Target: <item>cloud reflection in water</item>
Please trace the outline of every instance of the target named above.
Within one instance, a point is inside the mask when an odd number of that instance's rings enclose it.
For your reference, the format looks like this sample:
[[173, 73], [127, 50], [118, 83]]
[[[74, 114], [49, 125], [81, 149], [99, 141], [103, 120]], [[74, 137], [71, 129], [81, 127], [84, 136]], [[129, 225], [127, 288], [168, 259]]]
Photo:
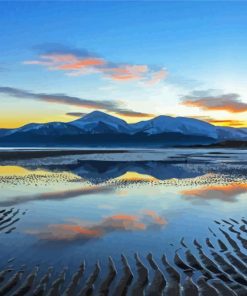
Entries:
[[49, 192], [43, 193], [20, 195], [9, 198], [5, 200], [0, 201], [0, 206], [3, 207], [10, 206], [23, 203], [30, 201], [55, 200], [60, 200], [77, 197], [83, 195], [95, 194], [102, 193], [106, 193], [114, 191], [114, 187], [109, 185], [95, 186], [93, 186], [89, 185], [91, 186], [86, 186], [82, 188], [77, 189], [73, 189], [62, 191]]
[[229, 183], [231, 184], [218, 185], [214, 185], [202, 186], [198, 188], [186, 190], [181, 191], [180, 193], [184, 196], [186, 200], [208, 200], [206, 201], [215, 200], [219, 200], [225, 202], [235, 202], [237, 201], [237, 197], [241, 194], [247, 192], [247, 184], [245, 183]]
[[112, 232], [119, 231], [123, 232], [130, 231], [145, 231], [150, 229], [154, 229], [161, 228], [167, 224], [167, 220], [159, 215], [154, 211], [150, 210], [146, 210], [136, 215], [132, 214], [120, 213], [104, 218], [100, 221], [96, 223], [89, 222], [85, 221], [78, 221], [74, 224], [50, 224], [46, 229], [36, 230], [28, 230], [27, 233], [37, 236], [39, 239], [49, 241], [76, 241], [78, 240], [87, 242], [86, 241], [97, 238], [100, 238]]

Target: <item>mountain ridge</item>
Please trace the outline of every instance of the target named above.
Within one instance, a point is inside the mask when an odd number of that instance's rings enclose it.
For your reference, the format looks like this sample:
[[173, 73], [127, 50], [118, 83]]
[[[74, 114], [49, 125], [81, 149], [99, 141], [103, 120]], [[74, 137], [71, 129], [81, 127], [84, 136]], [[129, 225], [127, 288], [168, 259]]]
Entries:
[[110, 115], [101, 111], [94, 111], [78, 119], [68, 122], [30, 123], [15, 129], [0, 129], [0, 146], [12, 145], [14, 146], [28, 144], [32, 147], [32, 140], [34, 145], [75, 145], [84, 146], [91, 145], [95, 146], [114, 145], [120, 145], [135, 146], [141, 143], [143, 147], [151, 145], [165, 146], [180, 145], [181, 139], [181, 145], [188, 144], [211, 144], [225, 140], [247, 140], [247, 128], [237, 128], [216, 126], [204, 121], [198, 119], [182, 117], [174, 117], [161, 115], [151, 119], [134, 123], [129, 123], [115, 116]]

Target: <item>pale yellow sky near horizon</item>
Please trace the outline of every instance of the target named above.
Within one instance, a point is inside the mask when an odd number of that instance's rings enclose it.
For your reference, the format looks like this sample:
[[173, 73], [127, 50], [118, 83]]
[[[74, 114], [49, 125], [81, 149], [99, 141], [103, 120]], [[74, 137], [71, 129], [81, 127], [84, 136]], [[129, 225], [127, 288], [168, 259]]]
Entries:
[[[39, 108], [32, 109], [32, 113], [28, 108], [18, 108], [13, 112], [11, 112], [0, 110], [0, 128], [17, 128], [30, 123], [44, 123], [56, 121], [61, 122], [69, 122], [80, 118], [79, 116], [75, 116], [67, 115], [60, 106], [58, 108], [54, 106], [54, 108], [39, 109]], [[246, 113], [241, 115], [235, 114], [227, 114], [227, 112], [222, 111], [216, 112], [218, 116], [209, 117], [206, 115], [197, 115], [195, 110], [191, 115], [183, 117], [189, 117], [194, 118], [208, 122], [215, 125], [222, 126], [243, 127], [247, 127]], [[120, 118], [124, 120], [129, 123], [134, 123], [139, 121], [148, 120], [153, 117], [133, 117], [121, 116], [116, 114], [112, 112], [104, 112]], [[165, 115], [175, 117], [183, 115], [168, 113], [170, 114], [158, 114], [154, 116]], [[74, 108], [67, 112], [81, 112], [82, 110], [81, 110]], [[84, 110], [85, 113], [89, 113], [93, 111], [92, 109]]]

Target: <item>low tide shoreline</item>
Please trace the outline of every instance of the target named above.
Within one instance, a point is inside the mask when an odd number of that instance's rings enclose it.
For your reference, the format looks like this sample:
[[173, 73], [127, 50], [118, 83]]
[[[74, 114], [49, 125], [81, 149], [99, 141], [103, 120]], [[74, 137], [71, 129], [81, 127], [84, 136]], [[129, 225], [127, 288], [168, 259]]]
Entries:
[[35, 164], [33, 163], [44, 164], [42, 162], [54, 164], [68, 164], [77, 163], [81, 161], [112, 161], [119, 162], [148, 161], [160, 161], [170, 163], [207, 163], [211, 162], [218, 163], [246, 163], [247, 149], [240, 150], [219, 148], [202, 148], [200, 149], [186, 148], [147, 149], [107, 148], [57, 148], [10, 148], [8, 149], [0, 149], [0, 164], [3, 165], [14, 164], [19, 165], [30, 163]]
[[13, 148], [9, 149], [0, 150], [0, 161], [13, 160], [21, 160], [33, 158], [55, 157], [63, 156], [76, 155], [101, 154], [105, 154], [124, 153], [128, 153], [129, 151], [130, 150], [118, 149], [58, 149], [60, 148], [54, 149], [37, 149], [11, 149]]

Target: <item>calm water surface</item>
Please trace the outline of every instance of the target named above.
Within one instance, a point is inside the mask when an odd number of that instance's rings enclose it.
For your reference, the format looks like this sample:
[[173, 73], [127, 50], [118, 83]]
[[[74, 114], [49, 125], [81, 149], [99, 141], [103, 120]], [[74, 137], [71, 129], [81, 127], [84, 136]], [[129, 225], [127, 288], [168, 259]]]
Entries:
[[0, 231], [1, 251], [0, 255], [2, 264], [11, 258], [16, 258], [15, 264], [20, 265], [25, 263], [31, 267], [39, 263], [45, 268], [50, 265], [58, 267], [68, 266], [74, 268], [78, 266], [79, 262], [85, 259], [88, 266], [93, 266], [98, 259], [104, 268], [106, 264], [108, 256], [112, 256], [118, 265], [120, 259], [120, 254], [124, 253], [133, 264], [133, 253], [138, 252], [143, 258], [151, 251], [155, 258], [160, 258], [164, 252], [169, 257], [173, 256], [175, 250], [180, 247], [180, 241], [183, 236], [188, 246], [194, 248], [192, 243], [195, 237], [203, 244], [210, 233], [208, 228], [216, 232], [217, 226], [214, 221], [229, 218], [240, 219], [246, 215], [247, 186], [246, 169], [244, 164], [238, 163], [169, 163], [157, 161], [127, 162], [100, 162], [88, 160], [74, 165], [41, 165], [23, 165], [5, 164], [0, 166], [0, 186], [1, 190], [0, 209], [13, 209], [14, 218], [19, 221]]

